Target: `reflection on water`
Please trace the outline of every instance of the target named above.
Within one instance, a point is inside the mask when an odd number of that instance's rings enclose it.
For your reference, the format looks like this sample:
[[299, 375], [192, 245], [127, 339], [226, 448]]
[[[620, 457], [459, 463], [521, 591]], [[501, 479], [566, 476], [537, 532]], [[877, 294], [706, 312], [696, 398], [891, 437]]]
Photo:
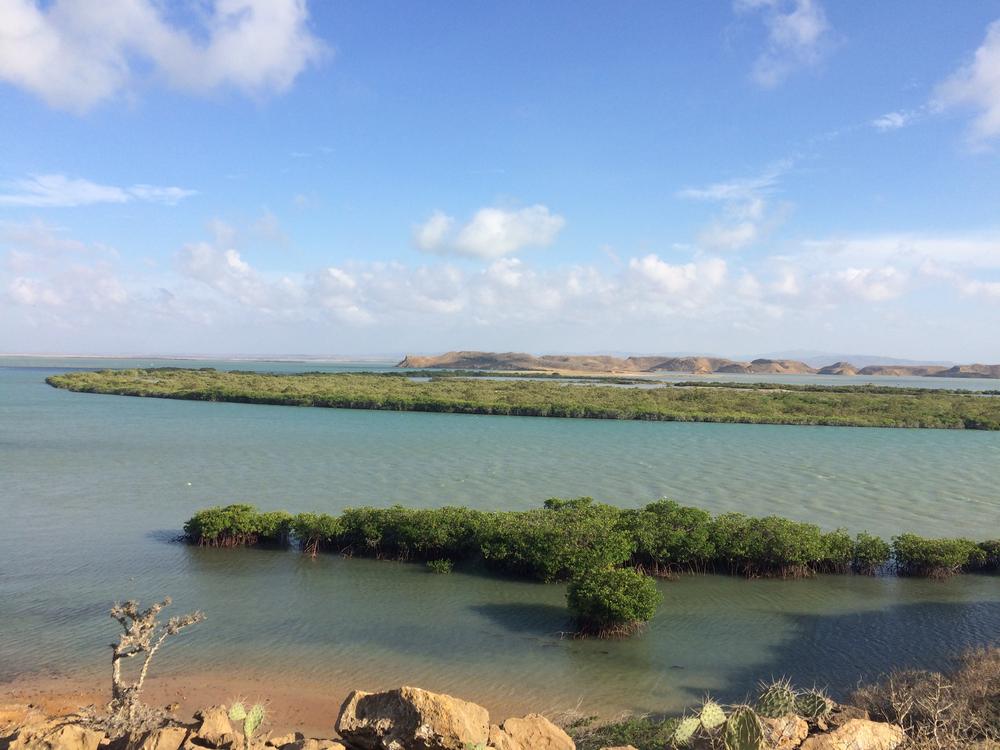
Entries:
[[1000, 438], [997, 433], [583, 421], [327, 410], [149, 400], [72, 394], [46, 387], [43, 372], [7, 368], [0, 377], [0, 680], [28, 671], [103, 670], [112, 625], [105, 612], [115, 597], [174, 596], [177, 612], [202, 607], [209, 619], [172, 648], [160, 669], [245, 667], [358, 686], [410, 683], [532, 707], [576, 704], [595, 710], [670, 710], [709, 691], [734, 700], [760, 677], [787, 673], [803, 684], [828, 683], [837, 690], [898, 663], [935, 666], [966, 644], [990, 642], [1000, 630], [1000, 580], [995, 576], [966, 576], [948, 583], [829, 576], [809, 581], [746, 581], [718, 576], [694, 576], [661, 585], [665, 603], [645, 634], [627, 641], [601, 642], [561, 638], [566, 627], [564, 589], [461, 572], [435, 577], [418, 566], [324, 556], [312, 561], [293, 552], [198, 549], [168, 542], [188, 515], [205, 504], [243, 500], [291, 510], [334, 510], [361, 502], [433, 505], [458, 502], [490, 508], [535, 506], [547, 496], [586, 494], [628, 505], [665, 495], [710, 508], [766, 512], [892, 535], [902, 529], [981, 536], [1000, 527], [1000, 502], [996, 494]]

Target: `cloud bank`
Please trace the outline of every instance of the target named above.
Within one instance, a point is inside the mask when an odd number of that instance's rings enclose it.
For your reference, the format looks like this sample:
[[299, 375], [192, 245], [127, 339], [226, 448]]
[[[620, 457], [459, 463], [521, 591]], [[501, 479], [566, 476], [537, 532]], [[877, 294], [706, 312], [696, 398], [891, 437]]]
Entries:
[[59, 174], [32, 175], [27, 178], [0, 183], [0, 207], [27, 207], [32, 208], [73, 207], [107, 203], [125, 203], [136, 201], [173, 205], [188, 197], [195, 195], [197, 191], [171, 186], [159, 186], [144, 184], [122, 187], [99, 184], [88, 180]]
[[455, 218], [437, 210], [423, 223], [414, 228], [413, 240], [418, 249], [430, 253], [460, 255], [484, 259], [493, 259], [516, 253], [524, 249], [550, 246], [565, 225], [565, 218], [553, 213], [544, 205], [536, 204], [520, 209], [507, 209], [495, 207], [480, 208], [467, 223], [457, 228]]
[[164, 4], [150, 0], [57, 0], [49, 5], [31, 0], [0, 0], [0, 78], [40, 97], [53, 107], [81, 113], [136, 86], [147, 74], [178, 90], [202, 94], [218, 88], [232, 88], [252, 96], [287, 90], [300, 73], [327, 55], [325, 45], [308, 30], [306, 0], [213, 0], [191, 13], [190, 29], [168, 19]]

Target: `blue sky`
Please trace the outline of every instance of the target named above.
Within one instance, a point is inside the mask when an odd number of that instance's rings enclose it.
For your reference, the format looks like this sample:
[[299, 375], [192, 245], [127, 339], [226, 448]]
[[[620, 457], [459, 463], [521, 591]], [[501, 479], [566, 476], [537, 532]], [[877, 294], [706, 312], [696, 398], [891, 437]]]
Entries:
[[325, 2], [298, 0], [53, 0], [0, 0], [0, 351], [97, 353], [362, 354], [471, 348], [563, 352], [605, 351], [749, 354], [798, 349], [965, 361], [1000, 360], [1000, 0], [971, 3], [738, 0], [734, 2]]

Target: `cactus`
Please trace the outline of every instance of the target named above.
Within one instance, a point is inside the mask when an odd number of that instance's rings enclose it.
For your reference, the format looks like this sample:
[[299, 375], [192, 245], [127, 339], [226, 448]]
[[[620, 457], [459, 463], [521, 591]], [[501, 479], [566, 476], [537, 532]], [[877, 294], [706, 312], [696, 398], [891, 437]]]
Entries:
[[244, 704], [240, 701], [236, 701], [231, 705], [228, 715], [230, 720], [239, 722], [245, 720], [247, 713]]
[[778, 718], [795, 713], [796, 709], [796, 695], [787, 678], [769, 684], [761, 683], [761, 690], [756, 705], [756, 709], [759, 715], [769, 718]]
[[803, 717], [809, 719], [816, 719], [825, 717], [831, 712], [832, 708], [830, 699], [819, 690], [811, 690], [800, 693], [795, 700], [795, 708], [797, 713]]
[[698, 717], [702, 726], [707, 730], [711, 731], [716, 729], [724, 724], [726, 720], [726, 716], [724, 711], [718, 703], [710, 699], [706, 699]]
[[764, 750], [764, 729], [761, 721], [756, 712], [750, 706], [742, 705], [734, 708], [725, 725], [724, 741], [726, 750]]
[[265, 710], [263, 704], [257, 703], [247, 712], [244, 722], [244, 733], [248, 746], [250, 739], [263, 722], [265, 715]]
[[687, 745], [693, 739], [695, 735], [701, 727], [701, 722], [697, 716], [690, 716], [681, 719], [674, 731], [672, 738], [674, 743], [679, 746]]

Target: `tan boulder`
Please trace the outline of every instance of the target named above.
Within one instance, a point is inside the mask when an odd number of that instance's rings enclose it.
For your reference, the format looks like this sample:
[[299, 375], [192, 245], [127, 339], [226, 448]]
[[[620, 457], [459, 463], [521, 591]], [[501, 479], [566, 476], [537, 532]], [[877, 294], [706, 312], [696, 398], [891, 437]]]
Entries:
[[437, 694], [417, 688], [402, 687], [398, 689], [378, 693], [352, 692], [343, 705], [336, 723], [336, 730], [346, 743], [358, 750], [466, 750], [467, 746], [485, 745], [489, 732], [489, 716], [486, 708], [443, 694]]
[[104, 732], [92, 729], [77, 723], [62, 722], [56, 720], [24, 726], [9, 744], [8, 750], [96, 750], [105, 736]]
[[498, 750], [575, 750], [575, 743], [563, 730], [544, 717], [538, 714], [530, 714], [521, 718], [509, 718], [499, 726], [494, 725], [489, 728], [489, 747]]
[[194, 734], [203, 742], [210, 747], [219, 749], [231, 747], [236, 743], [237, 735], [228, 716], [228, 712], [224, 706], [213, 706], [196, 712], [194, 716], [199, 722]]
[[774, 718], [761, 717], [767, 747], [777, 750], [793, 750], [801, 745], [809, 733], [809, 724], [799, 716], [791, 715], [786, 717]]
[[801, 745], [801, 750], [893, 750], [903, 744], [906, 738], [902, 728], [896, 725], [860, 719], [851, 719], [838, 728], [831, 732], [810, 737]]
[[281, 750], [348, 750], [347, 746], [338, 741], [330, 739], [302, 738], [281, 746]]
[[180, 750], [188, 736], [188, 728], [180, 726], [159, 728], [130, 739], [126, 746], [126, 750]]
[[275, 737], [268, 737], [265, 743], [268, 746], [276, 747], [280, 748], [305, 739], [304, 735], [299, 732], [292, 732]]
[[25, 704], [1, 704], [0, 709], [0, 737], [7, 737], [23, 726], [30, 723], [37, 723], [45, 718], [37, 709]]

